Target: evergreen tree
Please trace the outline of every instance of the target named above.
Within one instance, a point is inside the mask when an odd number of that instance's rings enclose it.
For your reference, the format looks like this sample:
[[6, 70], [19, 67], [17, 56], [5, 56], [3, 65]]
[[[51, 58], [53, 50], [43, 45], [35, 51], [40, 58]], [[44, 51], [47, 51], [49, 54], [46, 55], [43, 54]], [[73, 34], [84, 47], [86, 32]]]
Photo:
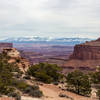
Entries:
[[67, 78], [67, 81], [68, 89], [73, 91], [77, 93], [78, 94], [84, 95], [87, 96], [90, 94], [91, 90], [91, 86], [88, 75], [84, 74], [81, 72], [77, 70], [76, 71], [69, 73], [68, 74], [66, 78]]

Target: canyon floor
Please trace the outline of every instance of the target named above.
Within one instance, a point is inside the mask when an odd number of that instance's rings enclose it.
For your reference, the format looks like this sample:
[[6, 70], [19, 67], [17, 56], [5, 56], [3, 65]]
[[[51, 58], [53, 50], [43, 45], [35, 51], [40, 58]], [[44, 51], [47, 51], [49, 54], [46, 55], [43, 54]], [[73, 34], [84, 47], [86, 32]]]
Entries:
[[22, 44], [14, 44], [14, 47], [18, 49], [20, 52], [21, 50], [21, 53], [23, 57], [28, 59], [31, 63], [32, 64], [36, 64], [42, 62], [46, 62], [50, 63], [57, 64], [60, 66], [63, 66], [66, 61], [67, 61], [68, 57], [72, 54], [73, 50], [73, 46], [58, 45], [47, 45], [43, 44], [45, 45], [41, 44], [26, 44], [20, 43]]

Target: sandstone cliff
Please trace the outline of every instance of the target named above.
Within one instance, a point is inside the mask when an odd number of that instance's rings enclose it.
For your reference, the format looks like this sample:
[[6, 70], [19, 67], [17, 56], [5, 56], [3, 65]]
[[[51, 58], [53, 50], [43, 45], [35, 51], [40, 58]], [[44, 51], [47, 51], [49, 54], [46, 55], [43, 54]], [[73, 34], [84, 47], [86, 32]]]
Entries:
[[7, 55], [9, 58], [8, 62], [11, 63], [16, 63], [21, 71], [23, 72], [27, 71], [28, 67], [29, 69], [30, 64], [28, 60], [24, 58], [22, 58], [19, 51], [15, 48], [4, 48], [3, 51], [3, 53]]
[[74, 50], [71, 56], [70, 55], [68, 62], [67, 60], [63, 67], [64, 68], [64, 72], [72, 71], [76, 69], [79, 69], [83, 71], [95, 71], [97, 66], [100, 65], [100, 38], [94, 41], [87, 42], [82, 44], [79, 44], [74, 47]]
[[100, 39], [97, 39], [99, 40], [83, 43], [85, 44], [80, 44], [75, 46], [74, 48], [74, 52], [73, 53], [70, 57], [70, 59], [74, 59], [85, 60], [96, 60], [100, 59]]
[[3, 49], [3, 53], [4, 53], [8, 56], [12, 58], [21, 58], [20, 53], [16, 48], [5, 48]]

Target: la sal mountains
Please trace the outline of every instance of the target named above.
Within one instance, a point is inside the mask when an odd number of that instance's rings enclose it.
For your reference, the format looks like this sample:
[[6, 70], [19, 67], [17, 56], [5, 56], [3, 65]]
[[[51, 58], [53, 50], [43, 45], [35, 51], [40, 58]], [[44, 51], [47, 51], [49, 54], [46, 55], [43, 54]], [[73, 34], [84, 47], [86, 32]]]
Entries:
[[59, 45], [57, 44], [63, 45], [61, 44], [66, 45], [73, 45], [83, 43], [86, 41], [90, 41], [93, 39], [85, 38], [58, 38], [44, 37], [33, 36], [30, 36], [26, 37], [18, 37], [14, 38], [16, 37], [8, 38], [0, 39], [0, 42], [6, 42], [19, 43], [33, 43], [46, 44], [52, 44]]

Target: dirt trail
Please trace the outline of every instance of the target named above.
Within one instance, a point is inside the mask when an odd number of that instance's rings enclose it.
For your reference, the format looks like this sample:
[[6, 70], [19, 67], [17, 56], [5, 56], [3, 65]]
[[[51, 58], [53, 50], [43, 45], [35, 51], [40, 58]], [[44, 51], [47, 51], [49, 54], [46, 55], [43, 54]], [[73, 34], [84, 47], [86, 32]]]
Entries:
[[71, 97], [75, 100], [93, 100], [93, 99], [86, 97], [80, 96], [76, 94], [66, 91], [64, 91], [60, 89], [56, 86], [51, 84], [49, 85], [45, 84], [42, 86], [40, 86], [40, 88], [43, 92], [45, 97], [44, 96], [44, 100], [70, 100], [72, 99], [63, 98], [59, 97], [60, 92], [61, 93], [65, 94], [70, 97]]

